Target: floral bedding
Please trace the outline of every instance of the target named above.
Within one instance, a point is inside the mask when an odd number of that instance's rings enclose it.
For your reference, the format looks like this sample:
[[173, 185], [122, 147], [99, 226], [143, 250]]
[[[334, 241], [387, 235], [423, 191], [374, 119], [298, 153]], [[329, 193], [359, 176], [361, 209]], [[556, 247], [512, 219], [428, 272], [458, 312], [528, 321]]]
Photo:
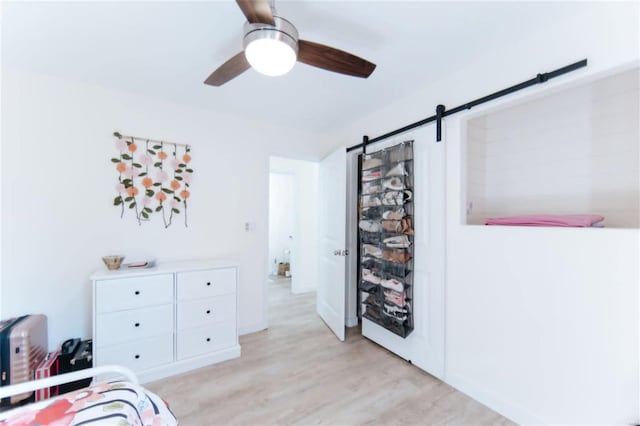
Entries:
[[0, 426], [43, 425], [62, 426], [79, 425], [158, 426], [178, 425], [177, 420], [165, 402], [156, 395], [140, 386], [125, 382], [111, 382], [92, 386], [51, 399], [48, 405], [38, 410], [31, 409], [27, 406], [12, 413], [10, 417], [0, 420]]

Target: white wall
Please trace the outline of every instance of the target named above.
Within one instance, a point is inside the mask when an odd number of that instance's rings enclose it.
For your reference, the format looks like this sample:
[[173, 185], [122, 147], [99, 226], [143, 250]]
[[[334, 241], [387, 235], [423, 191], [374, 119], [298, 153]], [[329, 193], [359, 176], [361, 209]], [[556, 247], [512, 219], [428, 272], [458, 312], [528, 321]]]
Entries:
[[[640, 421], [638, 378], [638, 284], [639, 235], [637, 230], [612, 229], [599, 230], [495, 228], [462, 225], [462, 180], [460, 137], [462, 115], [445, 118], [447, 239], [445, 380], [519, 423], [627, 423]], [[335, 144], [358, 144], [363, 134], [374, 137], [432, 114], [438, 102], [452, 107], [586, 57], [590, 63], [586, 68], [495, 102], [493, 106], [558, 86], [570, 81], [640, 60], [640, 46], [638, 25], [639, 7], [638, 3], [580, 3], [580, 12], [569, 15], [556, 26], [541, 26], [541, 31], [524, 40], [514, 40], [504, 47], [487, 46], [486, 55], [405, 98], [388, 105], [347, 128], [335, 131]]]
[[[243, 333], [266, 328], [265, 293], [267, 240], [269, 155], [285, 153], [303, 158], [318, 158], [323, 150], [321, 140], [289, 129], [227, 116], [126, 93], [3, 68], [2, 79], [2, 316], [44, 312], [49, 318], [50, 346], [54, 347], [69, 336], [90, 336], [90, 272], [102, 267], [101, 255], [123, 252], [128, 258], [153, 257], [161, 260], [212, 257], [237, 259], [241, 263], [240, 284], [240, 328]], [[192, 144], [194, 175], [188, 229], [178, 223], [165, 230], [157, 220], [139, 227], [130, 216], [120, 219], [118, 209], [112, 205], [117, 174], [109, 158], [114, 154], [114, 129], [131, 134]], [[245, 232], [244, 222], [251, 222], [251, 231]]]
[[638, 379], [639, 341], [638, 268], [640, 233], [632, 229], [577, 229], [464, 226], [464, 179], [462, 147], [464, 137], [462, 115], [447, 121], [447, 212], [447, 364], [446, 381], [520, 423], [564, 424], [575, 423], [616, 424], [632, 422], [638, 420], [640, 391]]
[[318, 210], [319, 196], [319, 185], [318, 181], [319, 163], [280, 157], [270, 157], [270, 170], [274, 173], [285, 173], [294, 177], [295, 183], [293, 198], [294, 235], [291, 260], [292, 288], [292, 293], [301, 293], [315, 290], [318, 282], [319, 246]]
[[467, 197], [468, 223], [484, 224], [485, 218], [523, 214], [598, 214], [604, 216], [606, 227], [638, 228], [640, 224], [640, 125], [640, 76], [638, 67], [585, 84], [559, 91], [531, 101], [483, 114], [467, 122], [468, 138], [466, 143]]
[[284, 254], [285, 250], [291, 250], [293, 245], [295, 216], [294, 213], [294, 193], [296, 184], [293, 175], [278, 173], [270, 173], [269, 178], [269, 255], [268, 260], [271, 274], [278, 275], [278, 262], [290, 262], [290, 257]]

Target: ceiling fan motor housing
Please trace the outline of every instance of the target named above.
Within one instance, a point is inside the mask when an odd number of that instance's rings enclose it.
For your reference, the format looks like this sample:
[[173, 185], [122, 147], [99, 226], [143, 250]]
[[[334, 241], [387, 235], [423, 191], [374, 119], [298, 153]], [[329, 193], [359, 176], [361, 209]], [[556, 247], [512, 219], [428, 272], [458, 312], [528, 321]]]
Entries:
[[262, 39], [270, 39], [277, 40], [286, 44], [292, 48], [297, 56], [298, 52], [298, 31], [292, 23], [285, 19], [274, 15], [273, 17], [275, 24], [274, 26], [262, 23], [252, 23], [246, 22], [244, 25], [244, 36], [243, 43], [245, 50], [252, 41]]
[[204, 81], [206, 85], [221, 86], [251, 68], [261, 74], [272, 77], [284, 75], [293, 69], [297, 62], [341, 74], [363, 78], [367, 78], [376, 68], [375, 64], [348, 52], [318, 43], [299, 39], [298, 31], [292, 23], [276, 14], [273, 0], [235, 0], [248, 22], [244, 23], [243, 39], [244, 51], [238, 53], [221, 65]]

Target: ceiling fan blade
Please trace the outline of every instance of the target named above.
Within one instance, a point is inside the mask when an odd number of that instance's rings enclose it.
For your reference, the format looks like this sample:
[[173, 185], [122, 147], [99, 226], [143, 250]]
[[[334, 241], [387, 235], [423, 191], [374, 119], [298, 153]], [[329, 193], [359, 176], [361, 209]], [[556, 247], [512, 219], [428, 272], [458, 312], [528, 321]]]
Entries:
[[376, 65], [366, 60], [344, 51], [321, 44], [299, 39], [298, 44], [299, 51], [297, 61], [323, 69], [343, 74], [364, 78], [369, 77], [376, 67]]
[[244, 52], [240, 52], [227, 61], [219, 67], [205, 80], [204, 84], [215, 86], [219, 86], [231, 80], [250, 68], [250, 65], [246, 59]]
[[247, 19], [248, 23], [262, 23], [271, 25], [275, 25], [275, 23], [272, 14], [271, 7], [268, 0], [235, 0]]

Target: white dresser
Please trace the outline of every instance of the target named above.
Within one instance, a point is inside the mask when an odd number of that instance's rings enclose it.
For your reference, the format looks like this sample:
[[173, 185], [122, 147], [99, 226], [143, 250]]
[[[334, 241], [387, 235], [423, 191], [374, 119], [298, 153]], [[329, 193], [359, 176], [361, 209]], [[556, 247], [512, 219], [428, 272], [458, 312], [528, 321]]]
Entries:
[[101, 270], [90, 276], [93, 283], [93, 346], [95, 366], [112, 364], [123, 365], [134, 370], [143, 383], [240, 356], [237, 326], [237, 298], [238, 264], [233, 262], [210, 260], [162, 263], [152, 268], [114, 271]]

